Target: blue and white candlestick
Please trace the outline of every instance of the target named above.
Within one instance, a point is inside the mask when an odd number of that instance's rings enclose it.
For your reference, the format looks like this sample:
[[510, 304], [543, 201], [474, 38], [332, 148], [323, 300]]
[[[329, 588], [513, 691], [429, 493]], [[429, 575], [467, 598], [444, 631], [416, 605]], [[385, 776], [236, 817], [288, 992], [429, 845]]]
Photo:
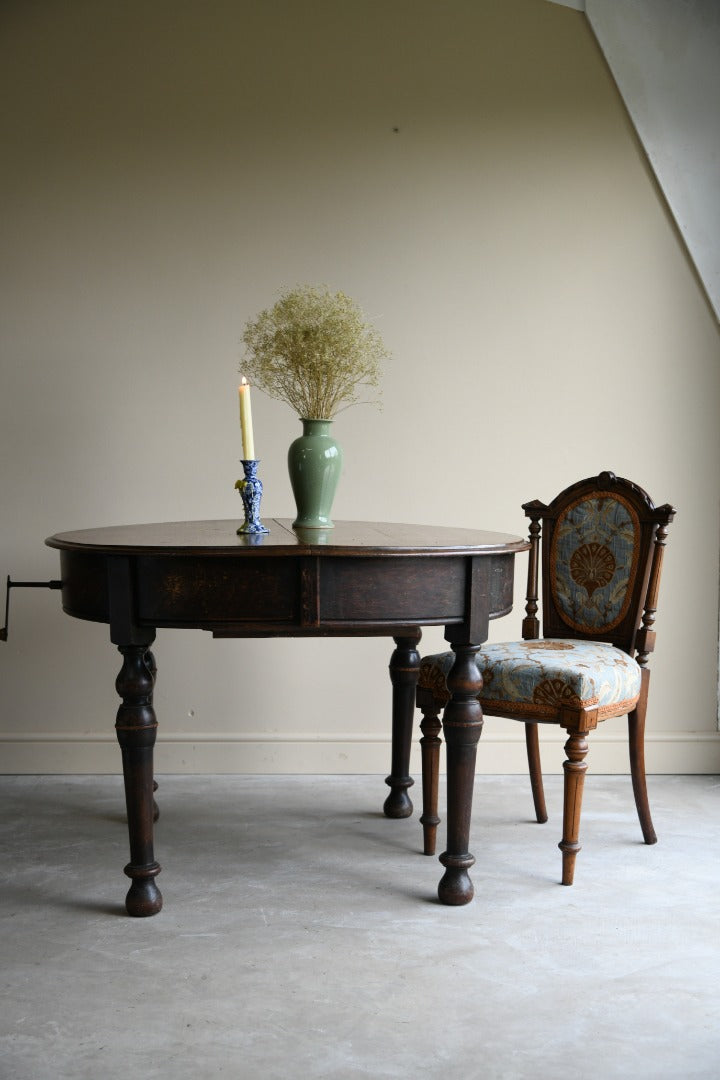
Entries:
[[258, 460], [243, 460], [241, 462], [244, 473], [244, 478], [237, 481], [235, 487], [239, 490], [243, 503], [245, 515], [245, 522], [236, 530], [239, 535], [268, 533], [270, 531], [261, 523], [259, 515], [261, 498], [263, 491], [263, 485], [257, 474]]

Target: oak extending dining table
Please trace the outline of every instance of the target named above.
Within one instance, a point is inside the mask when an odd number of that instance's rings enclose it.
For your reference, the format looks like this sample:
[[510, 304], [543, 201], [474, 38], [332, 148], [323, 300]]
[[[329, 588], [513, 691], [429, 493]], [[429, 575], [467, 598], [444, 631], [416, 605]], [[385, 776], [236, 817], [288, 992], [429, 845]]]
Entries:
[[153, 836], [155, 819], [153, 754], [157, 725], [153, 702], [156, 668], [152, 647], [158, 628], [198, 628], [221, 638], [387, 635], [395, 641], [389, 667], [392, 690], [392, 750], [384, 814], [393, 819], [411, 815], [409, 764], [419, 660], [418, 646], [423, 626], [441, 626], [456, 658], [447, 679], [450, 696], [442, 718], [447, 757], [447, 839], [438, 894], [442, 903], [458, 905], [471, 901], [474, 892], [469, 870], [475, 860], [468, 850], [476, 751], [483, 721], [478, 696], [482, 681], [474, 657], [488, 634], [488, 620], [507, 614], [512, 608], [514, 555], [529, 548], [526, 540], [506, 534], [450, 527], [338, 521], [331, 530], [296, 530], [289, 519], [273, 519], [265, 534], [237, 535], [237, 521], [227, 520], [110, 526], [59, 533], [45, 541], [60, 552], [62, 606], [67, 615], [110, 625], [110, 638], [123, 657], [115, 688], [121, 700], [115, 724], [122, 755], [130, 853], [125, 873], [131, 880], [125, 907], [131, 916], [151, 916], [162, 908]]

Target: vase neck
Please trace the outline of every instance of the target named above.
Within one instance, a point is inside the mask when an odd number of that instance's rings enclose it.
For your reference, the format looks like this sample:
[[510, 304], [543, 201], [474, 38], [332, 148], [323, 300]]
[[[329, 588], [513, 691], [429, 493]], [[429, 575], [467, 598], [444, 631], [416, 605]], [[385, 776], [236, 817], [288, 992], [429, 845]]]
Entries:
[[303, 435], [329, 435], [331, 426], [333, 422], [331, 419], [322, 419], [300, 418], [303, 426]]

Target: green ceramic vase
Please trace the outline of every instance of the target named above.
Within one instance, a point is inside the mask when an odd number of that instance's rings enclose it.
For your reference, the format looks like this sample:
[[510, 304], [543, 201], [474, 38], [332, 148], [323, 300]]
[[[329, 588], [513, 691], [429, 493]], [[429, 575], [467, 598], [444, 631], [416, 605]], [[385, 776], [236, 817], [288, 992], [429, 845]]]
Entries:
[[288, 465], [291, 483], [297, 509], [297, 516], [293, 527], [322, 529], [334, 527], [330, 515], [333, 501], [342, 467], [342, 450], [330, 433], [332, 420], [307, 419], [302, 418], [303, 434], [291, 443], [288, 453]]

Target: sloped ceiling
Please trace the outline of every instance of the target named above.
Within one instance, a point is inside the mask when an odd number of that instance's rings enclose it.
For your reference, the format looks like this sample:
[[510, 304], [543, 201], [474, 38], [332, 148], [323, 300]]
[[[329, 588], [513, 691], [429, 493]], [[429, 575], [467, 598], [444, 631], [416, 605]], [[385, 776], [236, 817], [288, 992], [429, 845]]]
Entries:
[[580, 11], [584, 11], [609, 66], [716, 315], [720, 319], [720, 105], [720, 0], [549, 0]]

